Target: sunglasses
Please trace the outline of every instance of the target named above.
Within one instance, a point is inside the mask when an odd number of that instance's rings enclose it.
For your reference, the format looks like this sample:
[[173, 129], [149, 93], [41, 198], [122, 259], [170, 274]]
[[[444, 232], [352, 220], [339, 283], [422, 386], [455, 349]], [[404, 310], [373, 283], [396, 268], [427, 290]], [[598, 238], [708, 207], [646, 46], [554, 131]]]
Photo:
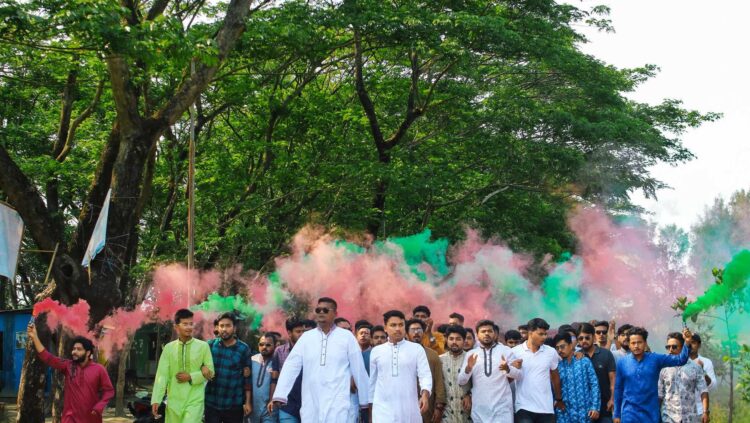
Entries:
[[665, 349], [668, 350], [676, 350], [680, 347], [677, 345], [665, 345]]
[[607, 334], [607, 331], [605, 330], [597, 330], [594, 332], [598, 335], [603, 335]]
[[592, 337], [587, 335], [585, 336], [578, 336], [578, 338], [576, 338], [580, 341], [583, 340], [590, 340], [591, 338]]
[[328, 314], [330, 311], [330, 309], [326, 307], [318, 307], [314, 310], [316, 314]]

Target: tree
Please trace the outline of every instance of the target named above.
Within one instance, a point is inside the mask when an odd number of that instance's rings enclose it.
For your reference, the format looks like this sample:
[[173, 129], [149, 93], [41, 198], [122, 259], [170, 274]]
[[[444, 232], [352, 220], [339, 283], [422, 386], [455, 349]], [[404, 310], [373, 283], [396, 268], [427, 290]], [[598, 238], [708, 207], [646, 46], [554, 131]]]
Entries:
[[[44, 199], [34, 184], [18, 165], [5, 147], [0, 147], [0, 165], [5, 169], [0, 178], [0, 188], [22, 216], [35, 243], [42, 249], [51, 250], [59, 246], [62, 252], [53, 265], [54, 283], [46, 293], [69, 305], [83, 298], [91, 303], [93, 323], [105, 316], [121, 299], [118, 283], [134, 260], [137, 243], [137, 226], [151, 180], [144, 181], [144, 172], [155, 155], [157, 139], [176, 122], [209, 84], [245, 29], [245, 19], [250, 9], [250, 0], [234, 0], [227, 5], [223, 19], [192, 31], [184, 5], [173, 5], [172, 14], [164, 16], [170, 2], [157, 0], [151, 3], [92, 4], [88, 2], [64, 2], [59, 10], [51, 4], [32, 4], [14, 5], [14, 11], [22, 18], [7, 25], [20, 32], [40, 31], [39, 36], [17, 46], [22, 48], [29, 44], [42, 49], [72, 51], [73, 59], [82, 50], [91, 49], [102, 53], [110, 88], [111, 99], [116, 115], [93, 181], [82, 206], [75, 231], [69, 238], [65, 233], [55, 200], [58, 187], [57, 174], [48, 178]], [[68, 71], [62, 95], [61, 118], [51, 156], [59, 162], [69, 152], [76, 122], [90, 111], [84, 110], [75, 121], [70, 121], [77, 81], [77, 67], [75, 62]], [[40, 364], [34, 359], [25, 361], [19, 398], [18, 422], [44, 421], [36, 400], [42, 378]], [[103, 259], [93, 261], [88, 275], [79, 264], [106, 193], [111, 188], [112, 196], [107, 233], [109, 240]], [[172, 67], [163, 68], [154, 60], [161, 42], [185, 36], [203, 39], [207, 48], [191, 50], [186, 43], [174, 52]], [[151, 79], [158, 76], [171, 81], [164, 86], [151, 86]], [[98, 102], [102, 89], [98, 87], [91, 108]], [[162, 39], [147, 39], [162, 30]], [[200, 1], [189, 6], [200, 11]], [[42, 28], [61, 28], [60, 32], [46, 30]], [[164, 90], [159, 96], [152, 95], [156, 90]], [[217, 27], [214, 37], [208, 31]]]
[[[511, 1], [385, 2], [368, 0], [259, 2], [172, 2], [165, 0], [108, 2], [37, 0], [1, 6], [0, 141], [0, 196], [19, 210], [29, 230], [24, 245], [60, 251], [52, 269], [53, 284], [39, 288], [45, 272], [44, 258], [23, 255], [17, 280], [11, 282], [7, 302], [29, 305], [37, 294], [54, 296], [68, 305], [82, 298], [92, 303], [92, 325], [117, 306], [133, 306], [135, 289], [156, 263], [185, 258], [187, 140], [191, 134], [185, 111], [195, 103], [196, 175], [196, 260], [204, 268], [238, 265], [268, 271], [292, 235], [310, 221], [343, 232], [367, 232], [376, 237], [407, 235], [431, 226], [436, 236], [459, 239], [466, 224], [506, 240], [512, 247], [541, 257], [575, 248], [564, 217], [577, 202], [601, 202], [614, 209], [630, 208], [629, 193], [640, 188], [653, 195], [662, 184], [647, 172], [648, 165], [658, 162], [677, 164], [692, 157], [679, 140], [680, 133], [718, 116], [686, 110], [674, 99], [655, 105], [633, 102], [624, 95], [654, 74], [654, 68], [618, 69], [580, 52], [578, 45], [586, 40], [573, 28], [589, 21], [607, 28], [599, 7], [589, 12], [551, 1]], [[79, 265], [105, 195], [112, 188], [107, 248], [94, 260], [90, 274]], [[40, 368], [31, 354], [27, 360], [21, 414], [23, 421], [38, 422], [42, 415], [27, 400], [43, 386]]]

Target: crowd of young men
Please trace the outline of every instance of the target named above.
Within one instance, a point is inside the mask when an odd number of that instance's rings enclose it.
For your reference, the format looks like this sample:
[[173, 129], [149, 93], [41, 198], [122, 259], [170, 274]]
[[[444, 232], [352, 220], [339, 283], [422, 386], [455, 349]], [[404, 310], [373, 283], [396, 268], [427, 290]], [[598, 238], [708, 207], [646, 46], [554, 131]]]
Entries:
[[[435, 327], [427, 306], [415, 307], [410, 318], [397, 309], [385, 312], [382, 326], [361, 320], [353, 324], [337, 314], [336, 300], [320, 297], [314, 310], [315, 320], [287, 320], [285, 344], [280, 333], [270, 332], [260, 336], [257, 355], [236, 336], [237, 321], [233, 313], [222, 314], [215, 322], [216, 338], [206, 342], [193, 338], [193, 314], [188, 310], [177, 311], [174, 321], [177, 338], [162, 349], [151, 399], [154, 416], [166, 395], [166, 422], [265, 422], [342, 422], [414, 422], [518, 422], [595, 422], [608, 423], [708, 422], [710, 413], [708, 390], [717, 384], [711, 361], [698, 354], [702, 339], [688, 330], [668, 334], [665, 355], [649, 351], [646, 329], [604, 321], [571, 323], [558, 327], [555, 336], [549, 336], [550, 325], [540, 317], [502, 334], [498, 325], [490, 320], [479, 320], [472, 331], [459, 313], [451, 313], [449, 323]], [[73, 346], [73, 361], [56, 359], [44, 350], [32, 326], [28, 331], [42, 360], [66, 373], [65, 407], [72, 421], [100, 421], [103, 408], [112, 395], [110, 378], [89, 359], [92, 346], [83, 339]]]

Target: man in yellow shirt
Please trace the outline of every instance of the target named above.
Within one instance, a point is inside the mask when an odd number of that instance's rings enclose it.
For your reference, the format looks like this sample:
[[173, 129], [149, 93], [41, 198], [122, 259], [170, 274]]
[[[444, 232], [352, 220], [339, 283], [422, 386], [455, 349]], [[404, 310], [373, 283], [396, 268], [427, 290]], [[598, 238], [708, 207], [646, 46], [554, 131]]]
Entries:
[[428, 307], [424, 305], [419, 305], [413, 309], [413, 318], [418, 319], [424, 322], [426, 326], [426, 329], [422, 338], [421, 343], [422, 345], [435, 351], [439, 355], [445, 353], [445, 339], [442, 333], [436, 332], [432, 332], [434, 321], [430, 318], [431, 313]]

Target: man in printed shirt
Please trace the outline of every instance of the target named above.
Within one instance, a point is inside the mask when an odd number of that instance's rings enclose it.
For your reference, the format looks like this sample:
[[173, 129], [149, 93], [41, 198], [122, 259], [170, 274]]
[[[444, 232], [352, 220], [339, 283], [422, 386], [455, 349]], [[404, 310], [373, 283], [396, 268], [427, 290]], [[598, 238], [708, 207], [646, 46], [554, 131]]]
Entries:
[[590, 359], [574, 357], [574, 347], [568, 334], [564, 332], [557, 335], [553, 340], [556, 349], [562, 360], [557, 364], [562, 387], [562, 398], [566, 407], [555, 409], [556, 423], [572, 423], [585, 422], [598, 419], [601, 403], [601, 399], [597, 377]]
[[[684, 366], [666, 368], [661, 370], [658, 385], [658, 395], [661, 402], [661, 422], [666, 423], [708, 423], [709, 419], [708, 411], [708, 392], [703, 369], [692, 360], [688, 360]], [[666, 347], [669, 354], [676, 355], [683, 348], [684, 340], [682, 334], [675, 332], [668, 335]], [[705, 410], [702, 415], [698, 415], [695, 398], [699, 394]]]
[[463, 386], [459, 385], [458, 380], [458, 375], [464, 360], [467, 353], [463, 350], [463, 346], [466, 334], [466, 330], [462, 327], [457, 325], [450, 325], [445, 332], [448, 352], [439, 356], [442, 363], [443, 375], [446, 390], [447, 402], [442, 421], [446, 423], [465, 423], [470, 421], [471, 398], [469, 394], [471, 387], [470, 382]]
[[250, 377], [243, 376], [243, 369], [252, 367], [251, 358], [252, 354], [249, 346], [235, 337], [236, 319], [234, 313], [223, 313], [217, 320], [218, 338], [209, 341], [210, 348], [216, 373], [210, 380], [206, 388], [205, 401], [206, 405], [205, 418], [205, 423], [241, 423], [244, 416], [249, 415], [252, 409], [252, 394], [250, 382]]
[[151, 398], [153, 415], [157, 417], [159, 405], [162, 401], [166, 392], [168, 399], [166, 410], [166, 423], [201, 423], [204, 415], [204, 405], [206, 380], [201, 370], [202, 365], [206, 367], [210, 374], [214, 372], [213, 360], [210, 348], [206, 342], [193, 338], [193, 313], [186, 309], [181, 309], [176, 312], [174, 319], [175, 328], [178, 335], [177, 339], [165, 345], [159, 360]]
[[72, 423], [83, 422], [98, 423], [102, 422], [103, 410], [114, 395], [114, 390], [106, 370], [103, 366], [92, 361], [93, 345], [90, 340], [82, 337], [73, 338], [71, 354], [72, 360], [63, 359], [55, 356], [48, 352], [40, 341], [34, 324], [30, 324], [28, 328], [28, 336], [32, 341], [41, 361], [64, 374], [65, 378], [63, 411], [61, 419], [63, 423]]

